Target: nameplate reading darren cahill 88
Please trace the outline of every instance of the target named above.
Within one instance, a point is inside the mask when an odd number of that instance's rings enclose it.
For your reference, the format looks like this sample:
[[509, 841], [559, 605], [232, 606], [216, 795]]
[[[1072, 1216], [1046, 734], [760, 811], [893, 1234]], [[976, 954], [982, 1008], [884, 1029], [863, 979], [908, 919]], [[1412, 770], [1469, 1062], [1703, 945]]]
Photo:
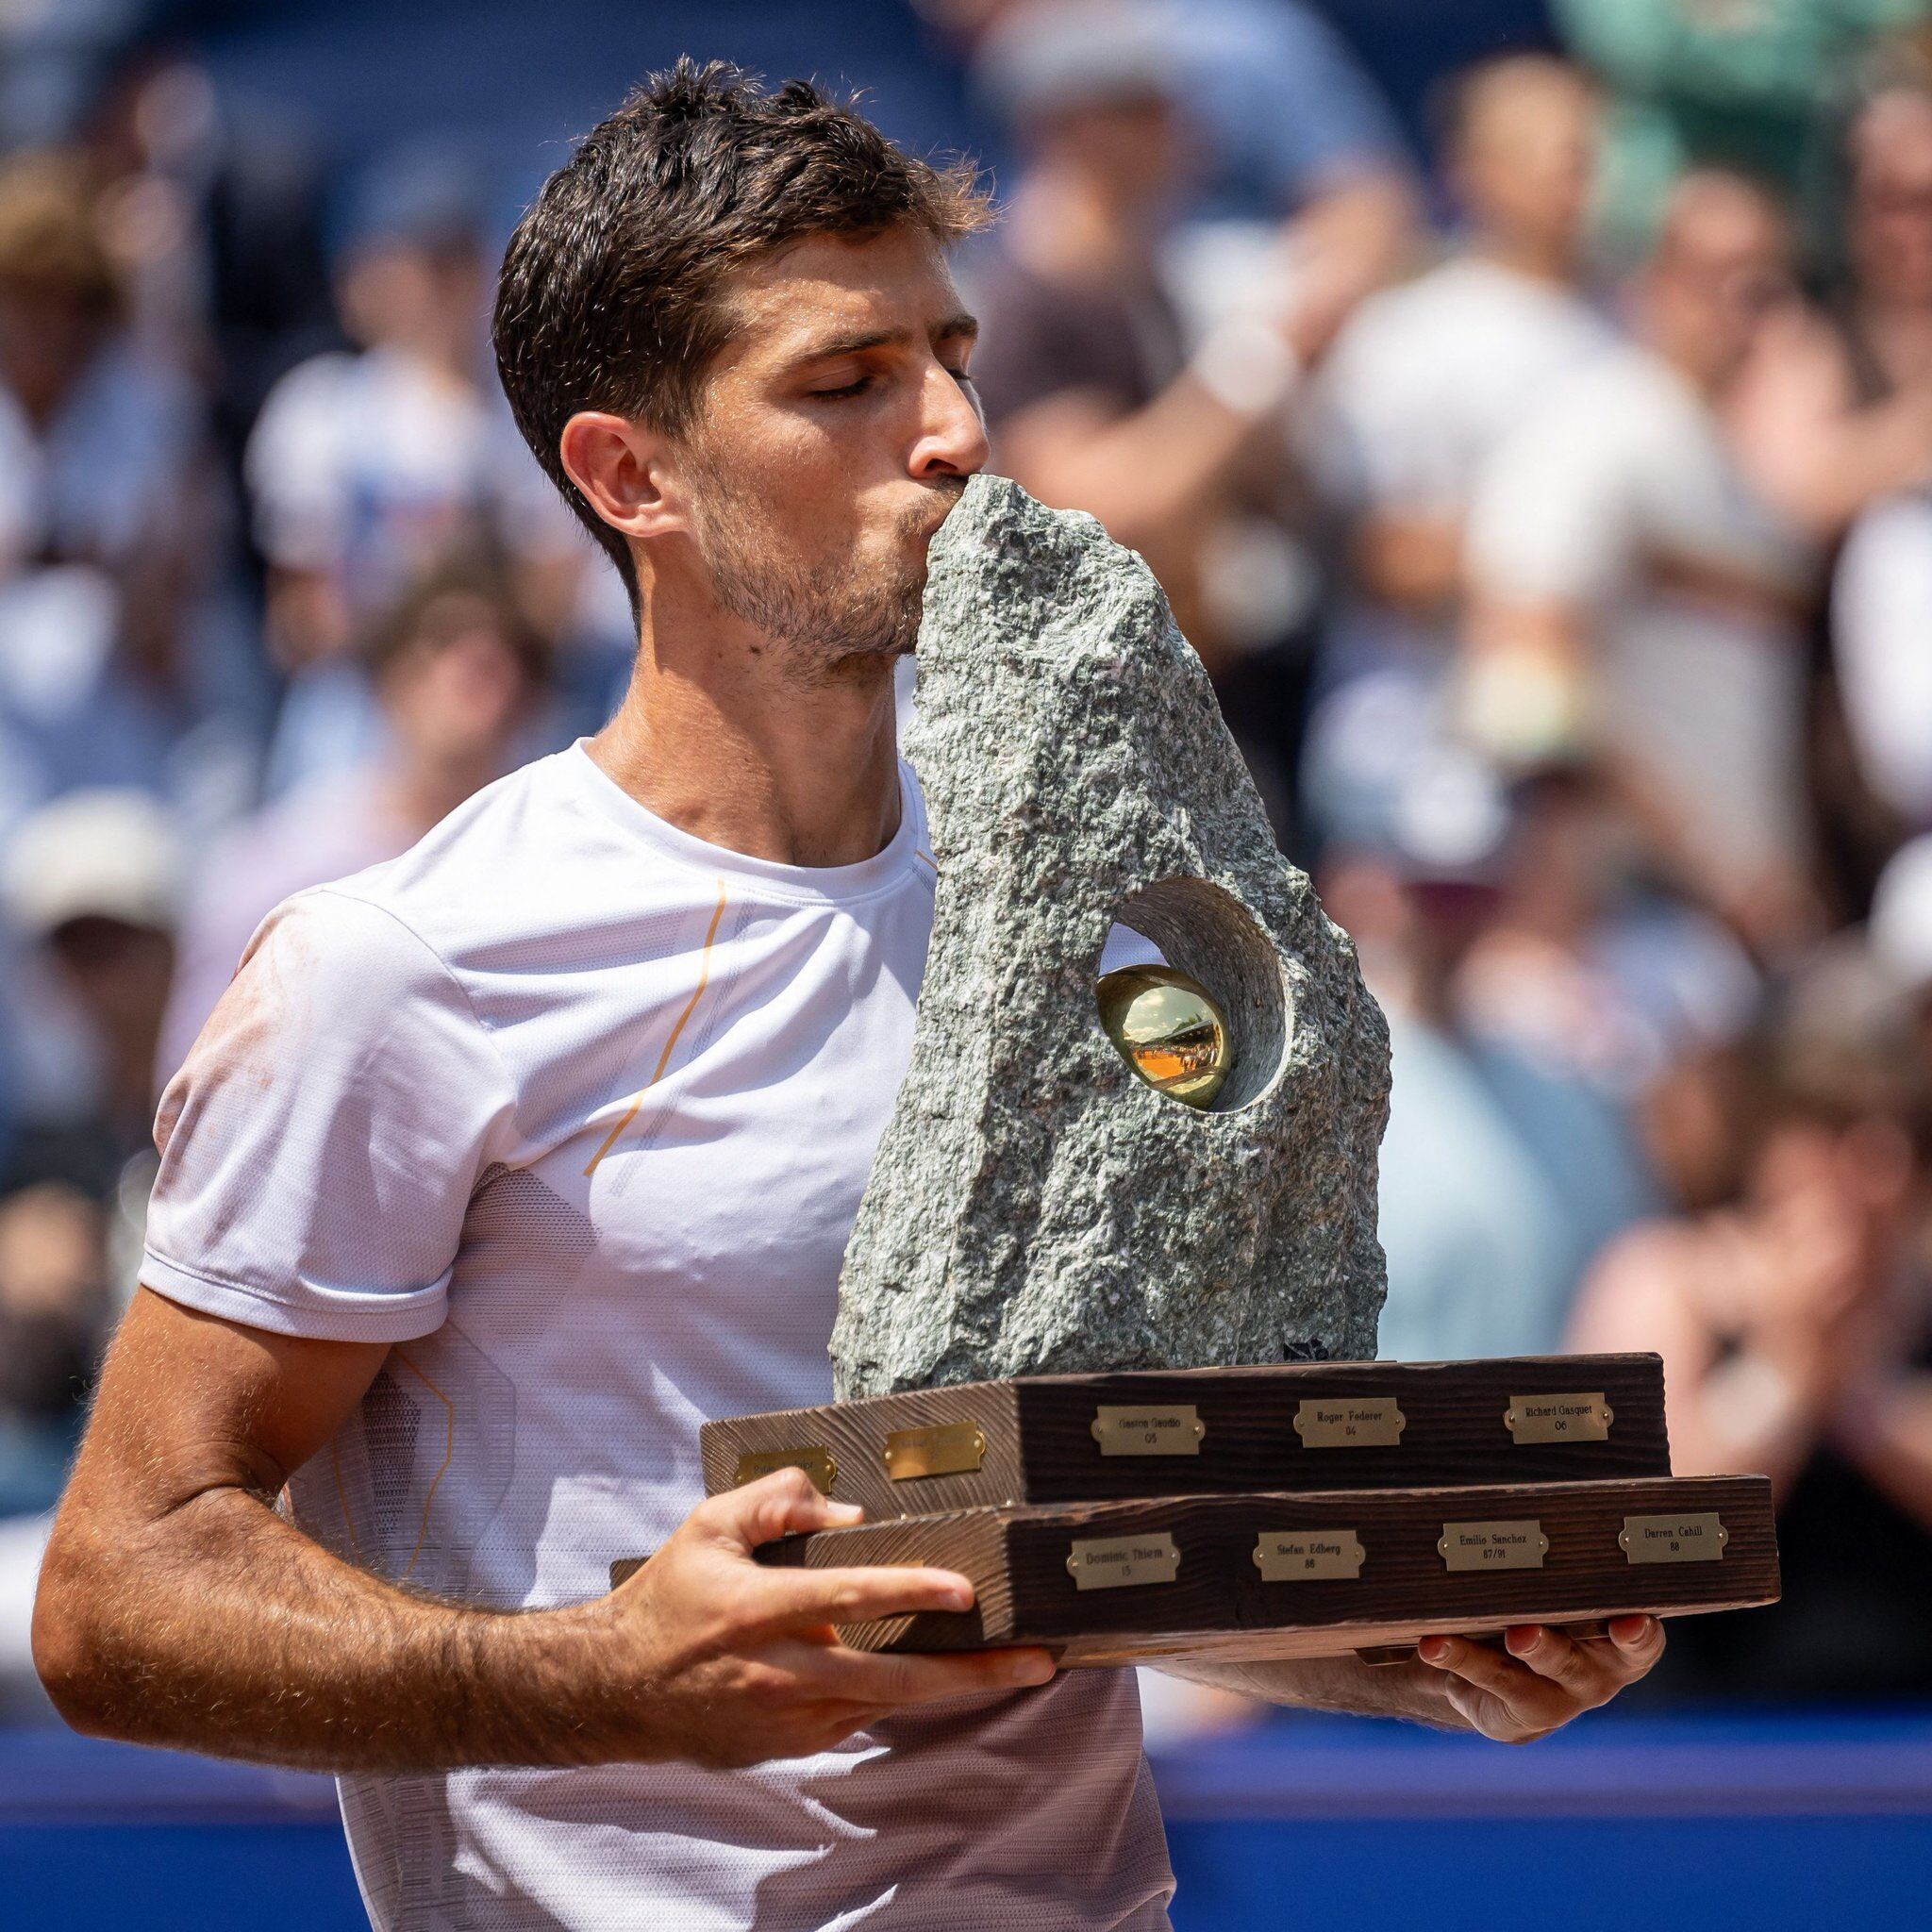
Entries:
[[1630, 1564], [1722, 1561], [1728, 1534], [1716, 1512], [1698, 1512], [1674, 1515], [1626, 1516], [1617, 1540]]

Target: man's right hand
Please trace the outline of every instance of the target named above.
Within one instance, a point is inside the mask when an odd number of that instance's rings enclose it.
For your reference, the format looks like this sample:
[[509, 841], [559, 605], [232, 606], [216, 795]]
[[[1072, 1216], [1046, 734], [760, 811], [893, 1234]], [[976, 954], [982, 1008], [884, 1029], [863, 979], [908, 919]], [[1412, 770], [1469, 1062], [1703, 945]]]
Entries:
[[463, 1766], [557, 1766], [678, 1759], [724, 1768], [822, 1751], [888, 1712], [924, 1702], [1007, 1692], [1054, 1674], [1042, 1650], [872, 1657], [841, 1646], [832, 1624], [973, 1604], [969, 1581], [949, 1572], [896, 1567], [824, 1571], [762, 1568], [756, 1546], [787, 1534], [851, 1524], [858, 1512], [823, 1499], [800, 1471], [783, 1472], [699, 1506], [633, 1578], [604, 1596], [538, 1611], [480, 1608], [409, 1592], [321, 1546], [271, 1507], [289, 1474], [325, 1449], [382, 1367], [389, 1346], [282, 1336], [183, 1308], [144, 1288], [136, 1297], [105, 1364], [92, 1419], [43, 1562], [34, 1626], [35, 1659], [61, 1714], [91, 1733], [333, 1772], [421, 1774]]
[[755, 1548], [783, 1536], [855, 1524], [863, 1512], [824, 1497], [801, 1470], [786, 1469], [701, 1504], [642, 1568], [593, 1607], [618, 1649], [612, 1672], [637, 1714], [637, 1757], [684, 1759], [720, 1770], [824, 1751], [880, 1717], [906, 1706], [1005, 1692], [1047, 1682], [1056, 1672], [1052, 1654], [1036, 1648], [950, 1654], [868, 1654], [843, 1647], [831, 1626], [927, 1610], [958, 1612], [972, 1607], [973, 1585], [960, 1574], [937, 1569], [889, 1566], [818, 1570], [765, 1568], [754, 1560]]

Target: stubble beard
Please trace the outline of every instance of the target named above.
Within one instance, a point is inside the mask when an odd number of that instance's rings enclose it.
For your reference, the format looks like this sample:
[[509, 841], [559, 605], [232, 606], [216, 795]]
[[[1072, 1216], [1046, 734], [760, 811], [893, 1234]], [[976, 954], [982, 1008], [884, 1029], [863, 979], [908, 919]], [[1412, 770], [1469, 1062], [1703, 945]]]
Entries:
[[[889, 561], [862, 574], [847, 558], [799, 567], [787, 562], [782, 545], [769, 538], [759, 502], [713, 470], [706, 477], [705, 508], [692, 530], [719, 605], [733, 616], [769, 638], [802, 682], [823, 682], [857, 660], [891, 661], [915, 650], [926, 579], [925, 546], [918, 539], [930, 531], [933, 510], [924, 504], [907, 510], [897, 541], [886, 546]], [[931, 487], [949, 511], [963, 489], [963, 479], [946, 478]]]

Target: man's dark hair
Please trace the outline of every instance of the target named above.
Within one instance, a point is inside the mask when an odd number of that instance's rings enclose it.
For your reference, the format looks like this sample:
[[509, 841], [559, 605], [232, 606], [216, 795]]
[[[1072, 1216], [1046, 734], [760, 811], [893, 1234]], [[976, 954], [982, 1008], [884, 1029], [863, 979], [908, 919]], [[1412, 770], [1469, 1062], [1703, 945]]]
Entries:
[[592, 511], [565, 474], [558, 450], [561, 429], [576, 411], [607, 409], [675, 435], [691, 423], [706, 370], [729, 337], [719, 288], [730, 272], [819, 233], [860, 239], [906, 224], [945, 245], [986, 225], [989, 208], [968, 163], [941, 169], [905, 154], [852, 108], [801, 79], [769, 92], [737, 67], [684, 60], [645, 81], [549, 179], [516, 228], [506, 253], [492, 324], [499, 375], [520, 430], [569, 505], [617, 565], [636, 603], [636, 586], [625, 541]]

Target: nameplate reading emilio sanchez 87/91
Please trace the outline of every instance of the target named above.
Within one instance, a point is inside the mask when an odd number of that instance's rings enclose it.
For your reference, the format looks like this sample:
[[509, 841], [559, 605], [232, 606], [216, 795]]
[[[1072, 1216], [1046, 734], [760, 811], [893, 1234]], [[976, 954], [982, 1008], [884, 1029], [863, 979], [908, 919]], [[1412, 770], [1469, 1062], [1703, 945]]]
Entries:
[[1437, 1549], [1451, 1572], [1527, 1568], [1541, 1569], [1549, 1545], [1537, 1519], [1479, 1522], [1445, 1523]]

